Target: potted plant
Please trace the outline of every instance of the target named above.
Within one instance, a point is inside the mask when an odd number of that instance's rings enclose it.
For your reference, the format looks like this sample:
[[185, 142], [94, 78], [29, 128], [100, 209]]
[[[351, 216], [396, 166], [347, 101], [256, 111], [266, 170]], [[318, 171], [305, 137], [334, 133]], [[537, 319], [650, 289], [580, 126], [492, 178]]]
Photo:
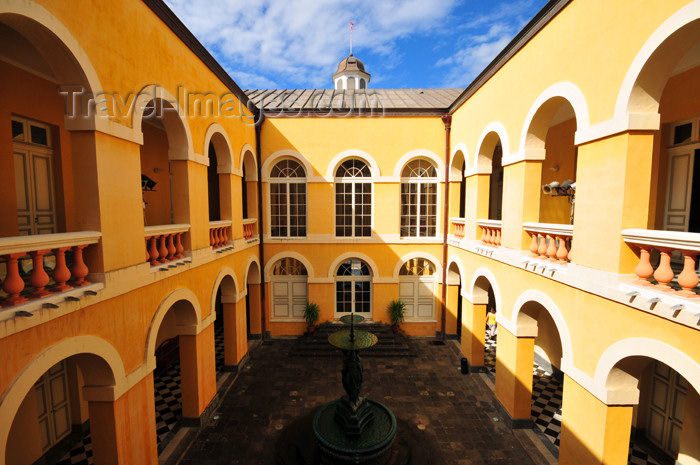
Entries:
[[388, 310], [392, 329], [394, 333], [399, 333], [399, 326], [404, 320], [406, 308], [405, 307], [405, 303], [400, 300], [392, 300], [388, 306]]
[[309, 334], [313, 333], [315, 329], [315, 323], [319, 320], [320, 308], [316, 303], [311, 302], [307, 302], [304, 309], [304, 318], [308, 324], [307, 330]]

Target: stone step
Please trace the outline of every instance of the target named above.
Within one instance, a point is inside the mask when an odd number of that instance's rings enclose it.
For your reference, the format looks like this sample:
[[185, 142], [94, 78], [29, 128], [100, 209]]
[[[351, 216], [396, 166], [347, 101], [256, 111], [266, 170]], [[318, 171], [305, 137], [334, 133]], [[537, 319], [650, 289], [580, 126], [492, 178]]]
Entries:
[[[377, 345], [361, 351], [361, 356], [382, 357], [400, 356], [407, 357], [417, 356], [410, 338], [400, 334], [395, 334], [388, 325], [376, 323], [363, 323], [355, 326], [357, 330], [367, 331], [376, 335], [378, 339]], [[305, 334], [297, 338], [290, 352], [292, 356], [341, 356], [340, 350], [328, 343], [328, 336], [337, 331], [349, 329], [348, 325], [329, 323], [318, 325], [312, 334]]]

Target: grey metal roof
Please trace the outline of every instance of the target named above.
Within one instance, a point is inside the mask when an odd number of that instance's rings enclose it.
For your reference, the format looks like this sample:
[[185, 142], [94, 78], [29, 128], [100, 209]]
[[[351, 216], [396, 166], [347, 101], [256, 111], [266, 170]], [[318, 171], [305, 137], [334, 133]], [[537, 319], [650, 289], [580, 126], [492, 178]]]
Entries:
[[326, 110], [347, 111], [355, 109], [360, 110], [385, 110], [398, 113], [407, 112], [445, 112], [461, 93], [464, 89], [352, 89], [348, 90], [320, 89], [288, 89], [284, 90], [246, 90], [245, 92], [258, 108], [263, 109], [268, 116], [283, 115], [287, 113], [302, 111], [309, 111], [313, 112]]

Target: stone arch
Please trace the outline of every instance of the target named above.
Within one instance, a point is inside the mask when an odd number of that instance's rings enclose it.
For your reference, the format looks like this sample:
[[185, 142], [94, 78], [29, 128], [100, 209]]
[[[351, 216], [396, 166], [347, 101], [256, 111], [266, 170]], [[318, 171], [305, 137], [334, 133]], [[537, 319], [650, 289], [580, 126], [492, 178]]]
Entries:
[[235, 273], [232, 268], [228, 267], [222, 268], [217, 277], [212, 288], [210, 307], [214, 312], [217, 291], [221, 285], [222, 292], [222, 296], [232, 297], [237, 300], [239, 285]]
[[436, 154], [428, 150], [418, 149], [419, 150], [414, 150], [403, 155], [398, 161], [395, 166], [393, 177], [399, 178], [401, 177], [401, 173], [406, 164], [414, 159], [419, 158], [427, 159], [435, 165], [437, 172], [437, 177], [439, 182], [444, 181], [444, 163]]
[[479, 268], [473, 274], [469, 288], [471, 291], [470, 299], [473, 304], [488, 305], [488, 290], [485, 286], [486, 283], [490, 286], [494, 294], [497, 313], [501, 314], [503, 309], [502, 306], [502, 299], [497, 280], [491, 271], [487, 268]]
[[[27, 39], [39, 52], [51, 68], [60, 84], [79, 85], [85, 85], [87, 91], [91, 93], [99, 92], [103, 89], [97, 73], [88, 56], [66, 26], [57, 18], [42, 6], [32, 2], [4, 2], [0, 9], [0, 22], [7, 24]], [[89, 118], [95, 118], [92, 113]]]
[[[449, 182], [461, 182], [462, 179], [470, 169], [467, 150], [465, 144], [460, 142], [453, 149], [450, 159], [450, 167]], [[460, 167], [464, 164], [464, 170]]]
[[465, 274], [463, 267], [460, 260], [456, 255], [452, 255], [448, 260], [447, 265], [447, 280], [449, 284], [450, 278], [450, 273], [455, 271], [451, 271], [452, 265], [453, 265], [457, 268], [458, 272], [455, 277], [454, 273], [452, 276], [452, 279], [459, 278], [460, 282], [465, 282], [464, 278]]
[[553, 320], [559, 335], [562, 350], [561, 369], [564, 373], [574, 366], [573, 361], [573, 351], [571, 334], [564, 318], [559, 308], [549, 296], [540, 291], [531, 289], [524, 292], [517, 298], [514, 305], [512, 318], [508, 321], [502, 314], [498, 324], [503, 324], [507, 329], [518, 337], [525, 336], [533, 337], [537, 335], [537, 323], [522, 311], [527, 304], [532, 302], [537, 304], [547, 311]]
[[347, 159], [354, 158], [359, 159], [365, 162], [371, 170], [372, 176], [370, 179], [375, 179], [381, 176], [379, 166], [374, 158], [366, 152], [360, 150], [353, 149], [347, 150], [338, 154], [329, 162], [326, 177], [331, 180], [335, 177], [335, 172], [340, 164]]
[[545, 155], [545, 140], [552, 119], [562, 106], [568, 104], [573, 111], [577, 126], [577, 130], [586, 130], [589, 126], [589, 120], [588, 107], [583, 93], [574, 85], [568, 82], [559, 82], [549, 87], [538, 96], [529, 111], [523, 125], [520, 140], [519, 154], [504, 154], [503, 165], [509, 164], [522, 160], [543, 160]]
[[245, 166], [245, 172], [246, 174], [245, 181], [258, 181], [257, 170], [257, 158], [255, 154], [255, 150], [248, 144], [244, 144], [241, 150], [240, 155], [240, 163], [239, 168], [241, 175]]
[[194, 153], [191, 132], [183, 110], [177, 103], [177, 98], [166, 89], [158, 85], [148, 85], [140, 90], [135, 100], [132, 115], [132, 127], [140, 133], [144, 116], [144, 110], [151, 101], [162, 106], [161, 120], [165, 128], [169, 146], [168, 155], [169, 160], [187, 160], [201, 162], [201, 157], [197, 157]]
[[155, 355], [157, 336], [164, 318], [172, 308], [175, 312], [178, 326], [181, 327], [180, 334], [194, 335], [198, 334], [201, 329], [202, 319], [202, 313], [200, 304], [196, 296], [191, 290], [185, 288], [181, 288], [173, 291], [161, 301], [151, 321], [148, 332], [145, 351], [145, 363], [148, 371], [153, 371], [156, 367], [156, 362]]
[[292, 251], [284, 251], [276, 254], [268, 260], [264, 270], [265, 281], [268, 282], [271, 280], [272, 268], [280, 259], [287, 258], [293, 258], [297, 260], [303, 264], [306, 269], [308, 278], [312, 279], [314, 276], [313, 268], [310, 261], [305, 257], [299, 253]]
[[224, 128], [218, 123], [212, 123], [207, 130], [204, 139], [202, 154], [208, 155], [210, 142], [214, 145], [217, 161], [217, 173], [222, 174], [232, 174], [233, 166], [233, 154], [231, 142]]
[[290, 158], [300, 163], [303, 167], [306, 173], [306, 178], [309, 179], [313, 174], [313, 168], [311, 164], [305, 156], [297, 151], [284, 149], [286, 150], [280, 150], [275, 152], [265, 159], [262, 165], [261, 172], [262, 182], [269, 182], [269, 175], [272, 169], [277, 162], [284, 158]]
[[336, 275], [337, 270], [340, 265], [344, 262], [349, 259], [358, 259], [366, 263], [371, 270], [372, 278], [375, 279], [380, 276], [376, 265], [372, 259], [368, 256], [364, 254], [357, 252], [348, 252], [339, 256], [334, 260], [329, 268], [328, 274], [328, 278], [333, 279]]
[[700, 0], [696, 0], [679, 10], [660, 25], [646, 41], [630, 65], [623, 81], [616, 101], [614, 118], [619, 124], [619, 130], [630, 129], [659, 129], [658, 109], [663, 90], [675, 64], [692, 46], [700, 40]]
[[[16, 376], [5, 390], [0, 397], [0, 418], [4, 419], [0, 424], [0, 449], [5, 450], [11, 427], [16, 414], [29, 391], [33, 386], [37, 379], [57, 363], [70, 357], [76, 356], [80, 358], [78, 362], [85, 378], [85, 385], [97, 388], [104, 388], [111, 393], [109, 401], [116, 399], [128, 390], [126, 375], [122, 360], [116, 348], [104, 339], [94, 336], [78, 336], [65, 339], [47, 348], [35, 356]], [[5, 464], [5, 452], [0, 455], [0, 464]]]
[[246, 264], [244, 279], [244, 284], [261, 284], [261, 266], [258, 258], [254, 256], [250, 256]]
[[492, 169], [492, 158], [494, 150], [500, 140], [504, 159], [506, 156], [506, 150], [509, 145], [507, 132], [503, 124], [497, 121], [493, 121], [486, 126], [479, 139], [476, 150], [474, 164], [476, 174], [490, 174]]
[[700, 364], [687, 354], [664, 342], [649, 338], [637, 337], [618, 341], [607, 348], [598, 361], [594, 377], [594, 384], [603, 396], [602, 400], [609, 404], [634, 404], [638, 403], [639, 393], [637, 389], [638, 374], [628, 373], [630, 366], [627, 371], [620, 368], [621, 362], [634, 357], [641, 357], [660, 361], [672, 368], [687, 380], [696, 392], [700, 393]]
[[431, 262], [435, 267], [435, 276], [438, 283], [441, 278], [442, 274], [442, 268], [440, 260], [428, 253], [420, 251], [416, 251], [405, 255], [398, 260], [394, 268], [392, 275], [393, 278], [398, 279], [400, 271], [403, 265], [409, 260], [415, 258], [422, 258], [427, 260]]

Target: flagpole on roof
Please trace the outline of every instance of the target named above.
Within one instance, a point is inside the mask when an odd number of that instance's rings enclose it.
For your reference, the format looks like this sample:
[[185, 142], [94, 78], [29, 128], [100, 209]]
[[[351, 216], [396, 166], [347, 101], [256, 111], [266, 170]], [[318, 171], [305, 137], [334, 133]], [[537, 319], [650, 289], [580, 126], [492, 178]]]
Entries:
[[350, 22], [350, 56], [352, 56], [352, 34], [354, 23], [352, 22]]

